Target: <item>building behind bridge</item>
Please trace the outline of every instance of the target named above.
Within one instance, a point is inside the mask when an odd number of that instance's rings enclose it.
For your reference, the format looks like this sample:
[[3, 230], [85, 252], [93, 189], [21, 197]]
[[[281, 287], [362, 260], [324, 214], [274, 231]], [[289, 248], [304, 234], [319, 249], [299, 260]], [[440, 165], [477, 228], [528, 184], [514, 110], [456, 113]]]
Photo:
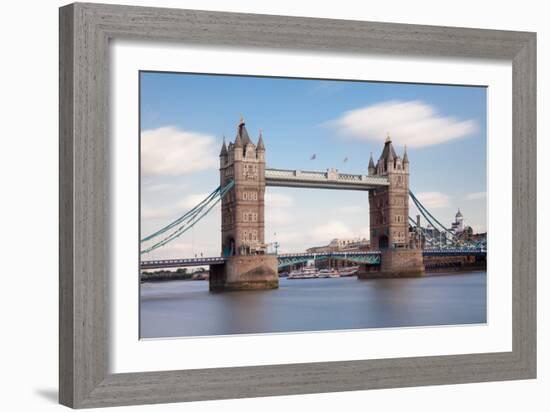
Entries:
[[[472, 227], [464, 223], [464, 217], [459, 208], [455, 215], [455, 219], [448, 228], [443, 229], [434, 227], [428, 223], [427, 227], [423, 229], [422, 237], [425, 245], [428, 246], [434, 246], [429, 243], [426, 238], [432, 239], [437, 242], [437, 246], [452, 246], [454, 241], [469, 243], [473, 242], [478, 243], [486, 242], [487, 234], [486, 232], [480, 233], [475, 233]], [[416, 224], [417, 228], [420, 224], [420, 217], [418, 214]], [[417, 229], [410, 225], [409, 231], [413, 232]]]
[[335, 238], [330, 241], [327, 245], [321, 246], [317, 246], [306, 249], [308, 253], [318, 253], [335, 252], [339, 252], [364, 251], [369, 250], [370, 244], [369, 240], [365, 238], [356, 237], [354, 238]]

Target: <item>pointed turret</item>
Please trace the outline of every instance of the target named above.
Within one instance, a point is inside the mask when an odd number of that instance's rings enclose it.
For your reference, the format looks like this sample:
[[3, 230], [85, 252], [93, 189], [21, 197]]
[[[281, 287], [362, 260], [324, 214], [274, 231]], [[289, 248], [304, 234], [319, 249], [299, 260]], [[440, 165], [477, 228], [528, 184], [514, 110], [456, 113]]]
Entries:
[[259, 151], [261, 150], [265, 151], [265, 147], [263, 139], [263, 134], [261, 129], [260, 129], [258, 142], [257, 145], [257, 150]]
[[371, 151], [368, 167], [368, 171], [369, 175], [375, 174], [375, 170], [376, 170], [373, 159], [372, 153]]
[[221, 157], [227, 156], [228, 153], [226, 144], [225, 140], [225, 136], [223, 136], [223, 142], [219, 157], [220, 156]]
[[403, 164], [408, 164], [409, 162], [407, 152], [407, 148], [405, 144], [404, 149], [403, 160]]

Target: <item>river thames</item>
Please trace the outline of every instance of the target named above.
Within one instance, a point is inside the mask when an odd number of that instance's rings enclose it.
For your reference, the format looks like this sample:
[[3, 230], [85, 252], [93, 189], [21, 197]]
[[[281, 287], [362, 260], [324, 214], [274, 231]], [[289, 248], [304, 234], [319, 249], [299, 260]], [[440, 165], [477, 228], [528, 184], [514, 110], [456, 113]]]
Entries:
[[421, 278], [358, 280], [354, 277], [323, 279], [280, 279], [279, 289], [273, 290], [209, 293], [207, 281], [181, 281], [181, 280], [141, 283], [140, 332], [142, 338], [180, 337], [218, 335], [270, 333], [396, 327], [474, 324], [486, 323], [486, 271], [430, 274]]

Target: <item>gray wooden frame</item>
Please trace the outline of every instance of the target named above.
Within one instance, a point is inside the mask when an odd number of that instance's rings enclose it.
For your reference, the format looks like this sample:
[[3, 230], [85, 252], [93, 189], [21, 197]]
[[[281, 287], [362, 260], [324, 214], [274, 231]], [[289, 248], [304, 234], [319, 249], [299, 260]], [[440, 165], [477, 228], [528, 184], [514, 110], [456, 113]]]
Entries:
[[[536, 33], [305, 18], [77, 3], [60, 8], [60, 337], [60, 403], [76, 408], [297, 394], [382, 388], [534, 378], [536, 374]], [[511, 61], [513, 66], [513, 347], [511, 352], [371, 360], [120, 374], [109, 374], [108, 317], [109, 205], [109, 40], [117, 38], [183, 42], [187, 44], [236, 46], [357, 53], [406, 54], [466, 58], [493, 58]]]

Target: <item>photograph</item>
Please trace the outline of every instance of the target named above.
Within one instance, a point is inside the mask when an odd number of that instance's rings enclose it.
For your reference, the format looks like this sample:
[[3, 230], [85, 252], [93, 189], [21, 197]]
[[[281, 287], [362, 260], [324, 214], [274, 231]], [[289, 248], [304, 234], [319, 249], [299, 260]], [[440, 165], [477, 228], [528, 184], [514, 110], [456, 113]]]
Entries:
[[365, 329], [487, 324], [487, 90], [485, 86], [377, 82], [373, 81], [268, 77], [261, 76], [139, 71], [140, 212], [139, 271], [140, 292], [139, 327], [141, 339], [253, 334], [340, 331]]
[[550, 385], [550, 356], [544, 356], [550, 341], [550, 306], [545, 298], [550, 262], [543, 254], [550, 242], [549, 191], [545, 158], [550, 151], [550, 97], [550, 69], [550, 28], [544, 2], [467, 1], [447, 5], [439, 1], [339, 2], [182, 0], [150, 1], [67, 1], [3, 2], [3, 37], [2, 94], [5, 129], [2, 154], [4, 291], [0, 300], [4, 335], [2, 345], [3, 411], [56, 412], [67, 410], [166, 412], [396, 411], [403, 412], [547, 412]]

